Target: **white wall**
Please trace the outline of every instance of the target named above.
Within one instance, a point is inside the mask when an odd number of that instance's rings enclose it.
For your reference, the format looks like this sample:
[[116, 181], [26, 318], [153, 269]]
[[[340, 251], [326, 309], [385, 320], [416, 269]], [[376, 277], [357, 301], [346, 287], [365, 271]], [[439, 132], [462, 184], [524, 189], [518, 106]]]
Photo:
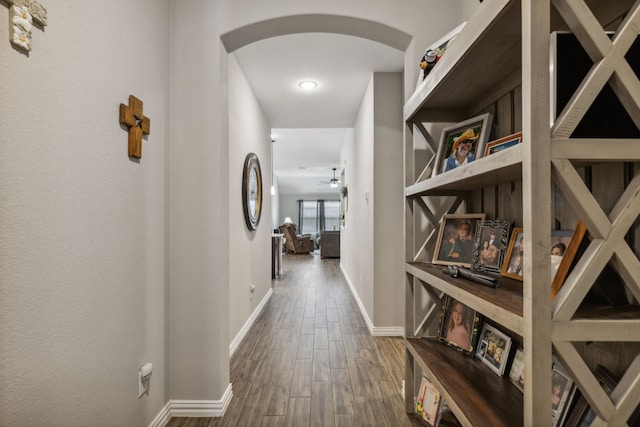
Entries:
[[187, 408], [206, 416], [229, 388], [229, 185], [228, 103], [227, 84], [227, 56], [216, 35], [223, 17], [224, 3], [204, 0], [171, 1], [171, 62], [170, 77], [171, 97], [170, 204], [171, 226], [168, 233], [170, 245], [170, 267], [169, 316], [166, 320], [170, 328], [169, 359], [169, 387], [171, 400], [189, 401]]
[[[230, 240], [229, 245], [230, 268], [229, 275], [229, 289], [230, 301], [229, 332], [232, 339], [238, 335], [246, 321], [267, 294], [271, 287], [271, 198], [270, 194], [271, 180], [271, 149], [270, 126], [265, 117], [234, 56], [229, 54], [229, 192], [230, 196], [229, 217]], [[242, 190], [243, 164], [248, 153], [256, 153], [260, 162], [263, 181], [263, 202], [261, 218], [257, 230], [249, 230], [245, 223], [243, 211]], [[250, 285], [255, 285], [255, 292], [250, 291]]]
[[478, 0], [459, 0], [460, 2], [459, 21], [462, 22], [467, 21], [469, 18], [481, 4]]
[[[278, 229], [278, 228], [281, 223], [278, 222], [280, 217], [280, 193], [277, 178], [274, 177], [272, 183], [275, 188], [275, 194], [269, 196], [271, 200], [271, 226], [272, 230]], [[271, 157], [271, 162], [273, 165], [273, 157]]]
[[[341, 267], [348, 281], [353, 287], [364, 307], [371, 322], [374, 312], [374, 280], [373, 264], [374, 260], [373, 243], [373, 195], [374, 103], [374, 85], [372, 77], [361, 104], [355, 123], [352, 143], [344, 143], [341, 155], [345, 168], [346, 181], [348, 185], [348, 210], [345, 216], [346, 225], [341, 231]], [[369, 202], [364, 196], [368, 192]]]
[[401, 334], [404, 317], [404, 293], [397, 290], [404, 282], [404, 242], [403, 219], [404, 197], [402, 101], [402, 75], [398, 73], [374, 73], [357, 116], [353, 142], [344, 144], [341, 157], [346, 166], [346, 179], [349, 195], [346, 225], [342, 230], [341, 243], [341, 268], [358, 295], [374, 334]]
[[[369, 19], [417, 36], [405, 58], [412, 87], [418, 71], [417, 62], [425, 47], [457, 24], [457, 3], [432, 0], [366, 0], [318, 2], [234, 0], [166, 0], [112, 1], [48, 0], [49, 24], [44, 31], [34, 29], [34, 49], [28, 56], [12, 48], [6, 38], [0, 44], [0, 250], [0, 344], [0, 425], [130, 426], [148, 425], [169, 400], [196, 402], [191, 409], [209, 411], [229, 391], [229, 358], [230, 329], [248, 319], [229, 317], [231, 275], [230, 243], [233, 191], [229, 179], [235, 171], [229, 146], [228, 73], [227, 55], [219, 36], [229, 31], [266, 19], [301, 14], [328, 13]], [[145, 114], [151, 118], [151, 135], [143, 142], [143, 160], [133, 163], [126, 155], [126, 131], [118, 124], [118, 105], [132, 94], [143, 100]], [[146, 360], [155, 363], [150, 395], [137, 399], [137, 371]], [[371, 249], [358, 241], [350, 256], [365, 256]], [[355, 201], [362, 192], [350, 196], [350, 213], [356, 215]], [[0, 33], [8, 34], [7, 19], [0, 19]], [[365, 210], [361, 221], [371, 225], [370, 214]], [[371, 181], [362, 182], [363, 188], [371, 188]], [[360, 177], [348, 177], [355, 186]]]
[[390, 334], [403, 332], [404, 320], [404, 293], [398, 291], [404, 282], [404, 236], [403, 217], [404, 213], [403, 124], [402, 74], [398, 73], [374, 73], [374, 126], [373, 199], [374, 221], [373, 227], [374, 271], [374, 290], [375, 298], [373, 322], [378, 332], [385, 328]]
[[[48, 0], [49, 26], [33, 30], [33, 50], [27, 55], [11, 47], [8, 38], [8, 7], [0, 8], [0, 192], [0, 426], [139, 426], [148, 424], [166, 403], [166, 324], [167, 260], [169, 132], [169, 2], [156, 0], [93, 2], [82, 0]], [[119, 104], [128, 102], [129, 94], [142, 99], [144, 112], [151, 120], [151, 134], [143, 140], [142, 159], [134, 162], [127, 157], [127, 132], [119, 123]], [[137, 377], [140, 366], [149, 360], [154, 365], [150, 395], [138, 399]]]

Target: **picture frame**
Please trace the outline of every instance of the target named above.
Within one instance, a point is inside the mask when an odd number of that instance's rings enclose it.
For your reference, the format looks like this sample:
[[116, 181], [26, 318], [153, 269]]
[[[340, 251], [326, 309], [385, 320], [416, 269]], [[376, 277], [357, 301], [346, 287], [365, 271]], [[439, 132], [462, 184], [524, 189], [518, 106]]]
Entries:
[[424, 421], [429, 425], [433, 427], [437, 426], [439, 423], [441, 415], [441, 410], [442, 396], [433, 383], [424, 376], [423, 375], [417, 397], [416, 398], [416, 413], [420, 419]]
[[552, 230], [551, 235], [551, 280], [552, 282], [567, 249], [570, 244], [573, 233], [573, 230]]
[[486, 157], [490, 155], [494, 154], [507, 148], [520, 144], [522, 141], [522, 132], [518, 132], [489, 142], [488, 142], [481, 148], [480, 153], [482, 153], [482, 157]]
[[524, 356], [523, 349], [519, 346], [516, 350], [511, 366], [509, 373], [509, 378], [512, 383], [522, 392], [524, 392]]
[[492, 371], [501, 378], [504, 374], [505, 370], [509, 358], [512, 340], [509, 336], [493, 326], [485, 322], [483, 326], [476, 352], [476, 357], [480, 359]]
[[551, 413], [552, 411], [552, 427], [561, 426], [567, 411], [568, 405], [575, 391], [575, 385], [572, 379], [566, 370], [557, 359], [554, 359], [552, 370]]
[[485, 219], [485, 213], [479, 213], [475, 214], [447, 214], [443, 215], [440, 225], [433, 256], [432, 264], [445, 265], [456, 265], [470, 268], [473, 260], [473, 250], [477, 223]]
[[523, 279], [523, 252], [522, 248], [524, 235], [523, 228], [514, 228], [511, 234], [509, 246], [507, 250], [503, 264], [500, 272], [502, 276], [508, 277], [522, 281]]
[[[563, 427], [586, 427], [590, 426], [595, 418], [595, 414], [582, 394], [577, 399], [570, 413], [568, 413]], [[595, 378], [602, 387], [607, 395], [610, 395], [618, 384], [618, 378], [608, 369], [602, 365], [597, 365], [594, 374]], [[628, 421], [628, 426], [636, 426], [640, 420], [640, 406], [633, 413]]]
[[554, 299], [564, 283], [567, 276], [575, 264], [575, 259], [586, 235], [586, 225], [580, 220], [577, 224], [572, 234], [563, 256], [556, 269], [556, 271], [553, 277], [551, 288], [551, 299]]
[[443, 302], [443, 313], [441, 317], [438, 333], [438, 341], [466, 354], [472, 356], [475, 352], [475, 348], [477, 341], [479, 327], [482, 321], [482, 316], [477, 312], [449, 295], [445, 295]]
[[502, 265], [509, 241], [509, 233], [511, 222], [504, 220], [485, 220], [477, 223], [475, 232], [473, 256], [472, 261], [472, 270], [500, 273]]
[[[479, 156], [479, 148], [485, 145], [488, 140], [493, 117], [492, 113], [484, 113], [453, 125], [443, 128], [436, 155], [436, 161], [433, 170], [432, 177], [472, 162]], [[460, 143], [467, 143], [459, 148], [461, 154], [463, 149], [466, 154], [463, 160], [458, 160], [453, 157], [451, 152], [456, 152]]]
[[[595, 417], [595, 414], [589, 405], [584, 396], [580, 395], [570, 414], [569, 413], [566, 419], [565, 427], [585, 427], [590, 426]], [[598, 365], [594, 373], [596, 379], [608, 395], [615, 389], [617, 382], [612, 373], [608, 369], [601, 365]]]

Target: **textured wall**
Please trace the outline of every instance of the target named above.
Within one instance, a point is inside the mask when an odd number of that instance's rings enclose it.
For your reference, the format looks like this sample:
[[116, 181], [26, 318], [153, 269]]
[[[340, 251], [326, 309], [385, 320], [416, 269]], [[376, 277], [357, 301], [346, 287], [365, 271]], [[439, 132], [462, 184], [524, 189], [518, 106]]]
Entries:
[[[33, 30], [33, 50], [27, 55], [12, 48], [8, 40], [8, 8], [0, 7], [0, 295], [0, 426], [125, 426], [148, 424], [166, 402], [164, 375], [166, 256], [167, 198], [168, 100], [168, 3], [152, 0], [103, 2], [72, 0], [51, 0], [44, 3], [48, 10], [48, 27]], [[151, 118], [151, 133], [143, 143], [141, 162], [130, 161], [127, 155], [127, 131], [121, 128], [118, 118], [119, 103], [127, 103], [131, 93], [144, 101], [144, 113]], [[146, 360], [154, 363], [151, 395], [138, 400], [137, 371]]]
[[[229, 313], [229, 272], [230, 164], [227, 98], [227, 58], [218, 35], [259, 20], [302, 13], [333, 13], [370, 19], [418, 36], [415, 51], [434, 38], [425, 33], [443, 34], [455, 25], [455, 6], [433, 0], [367, 1], [308, 3], [290, 0], [276, 2], [184, 0], [95, 1], [48, 0], [49, 26], [33, 31], [33, 51], [27, 56], [0, 40], [0, 425], [124, 426], [149, 424], [169, 399], [219, 400], [229, 382], [229, 323], [240, 324], [247, 320]], [[143, 143], [143, 160], [133, 163], [126, 155], [126, 133], [118, 123], [118, 105], [133, 94], [144, 101], [144, 113], [151, 118], [151, 134]], [[154, 363], [151, 394], [139, 400], [137, 394], [137, 371], [146, 360]], [[0, 34], [8, 34], [7, 18], [0, 20]], [[414, 54], [408, 54], [406, 63], [415, 68]], [[439, 13], [427, 13], [439, 4]], [[9, 13], [4, 3], [0, 14]]]
[[[230, 197], [229, 218], [230, 239], [229, 244], [230, 267], [229, 276], [230, 312], [235, 314], [229, 318], [229, 332], [232, 339], [237, 336], [244, 324], [271, 288], [271, 236], [272, 232], [270, 182], [271, 184], [271, 128], [265, 117], [233, 55], [229, 55], [229, 190]], [[260, 161], [263, 183], [263, 202], [261, 218], [256, 231], [250, 231], [245, 224], [242, 200], [242, 187], [243, 167], [246, 155], [251, 152], [255, 153]], [[255, 285], [255, 290], [251, 293], [249, 285]]]

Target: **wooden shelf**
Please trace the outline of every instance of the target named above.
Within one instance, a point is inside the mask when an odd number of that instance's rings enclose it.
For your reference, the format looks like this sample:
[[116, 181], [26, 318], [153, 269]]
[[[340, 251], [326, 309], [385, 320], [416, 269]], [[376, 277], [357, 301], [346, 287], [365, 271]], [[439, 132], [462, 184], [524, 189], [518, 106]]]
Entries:
[[508, 278], [496, 276], [499, 284], [497, 288], [487, 287], [462, 278], [453, 278], [443, 273], [443, 266], [425, 263], [406, 263], [406, 272], [429, 284], [435, 288], [449, 295], [494, 321], [503, 325], [518, 335], [523, 335], [523, 305], [522, 282]]
[[[634, 360], [636, 347], [623, 344], [640, 342], [640, 306], [610, 306], [585, 297], [586, 287], [596, 279], [599, 268], [616, 255], [624, 266], [628, 291], [638, 289], [638, 239], [631, 245], [622, 239], [625, 233], [638, 233], [638, 224], [630, 225], [640, 212], [634, 196], [640, 192], [640, 184], [619, 163], [637, 161], [637, 139], [569, 138], [571, 120], [578, 120], [608, 76], [605, 71], [618, 67], [628, 68], [607, 44], [602, 29], [619, 31], [615, 37], [624, 40], [637, 36], [637, 0], [584, 0], [584, 4], [566, 0], [543, 1], [485, 0], [477, 8], [436, 66], [405, 103], [403, 112], [406, 141], [422, 136], [432, 146], [438, 129], [424, 124], [460, 122], [485, 111], [492, 111], [495, 118], [493, 130], [498, 136], [522, 129], [524, 143], [436, 176], [426, 176], [436, 160], [434, 150], [424, 150], [423, 144], [405, 144], [407, 164], [405, 187], [406, 284], [406, 335], [423, 335], [434, 328], [441, 312], [440, 299], [445, 293], [504, 328], [524, 347], [524, 358], [531, 381], [524, 395], [507, 379], [498, 377], [479, 361], [429, 339], [414, 337], [406, 338], [407, 369], [406, 382], [414, 390], [419, 367], [439, 389], [460, 423], [465, 426], [550, 425], [549, 396], [553, 353], [564, 362], [582, 391], [598, 388], [590, 367], [604, 358], [619, 370], [626, 370], [625, 381], [640, 381], [640, 363], [622, 364], [623, 359]], [[496, 275], [500, 286], [492, 288], [443, 274], [443, 266], [410, 261], [428, 258], [442, 215], [451, 212], [486, 212], [489, 218], [510, 218], [525, 228], [527, 257], [523, 282]], [[554, 127], [548, 128], [548, 113], [540, 104], [548, 102], [552, 83], [548, 77], [548, 31], [567, 31], [569, 26], [598, 60]], [[547, 269], [549, 233], [555, 222], [569, 227], [582, 219], [602, 244], [590, 246], [562, 296], [552, 302], [544, 286], [549, 282]], [[589, 396], [591, 405], [600, 416], [599, 425], [620, 425], [622, 407], [637, 406], [639, 397], [627, 395], [614, 407], [606, 396]], [[637, 81], [630, 78], [620, 79], [618, 93], [626, 107], [638, 112], [638, 98], [629, 99]], [[571, 344], [591, 341], [621, 344], [621, 358], [603, 346], [575, 346]], [[599, 165], [588, 171], [576, 170], [594, 164]], [[413, 396], [405, 396], [409, 412]]]
[[610, 341], [635, 342], [640, 341], [640, 307], [632, 305], [616, 306], [603, 305], [599, 306], [593, 305], [582, 305], [571, 320], [565, 322], [553, 321], [552, 335], [554, 340], [563, 341]]
[[523, 148], [521, 144], [477, 160], [470, 163], [409, 186], [405, 190], [405, 197], [452, 195], [456, 193], [468, 191], [508, 182], [520, 181], [522, 177], [522, 156]]
[[487, 368], [480, 360], [469, 357], [460, 352], [429, 339], [419, 338], [407, 338], [406, 346], [428, 378], [435, 384], [454, 413], [463, 425], [472, 425], [480, 427], [513, 427], [523, 425], [523, 394], [505, 377], [500, 378]]
[[[504, 93], [520, 84], [522, 67], [521, 2], [513, 0], [488, 0], [478, 7], [477, 13], [471, 18], [457, 38], [451, 42], [438, 64], [429, 75], [417, 88], [404, 106], [404, 117], [406, 122], [427, 114], [432, 110], [441, 118], [443, 111], [466, 112], [469, 106], [477, 106], [479, 101], [494, 99], [496, 94]], [[604, 2], [600, 0], [586, 0], [587, 4], [591, 9], [600, 25], [605, 27], [625, 14], [633, 4], [633, 0], [621, 0], [614, 2]], [[552, 6], [551, 31], [567, 30], [566, 25]]]
[[496, 92], [496, 82], [516, 81], [520, 79], [521, 67], [520, 1], [494, 0], [485, 2], [478, 9], [478, 13], [467, 23], [463, 30], [449, 45], [446, 52], [431, 73], [419, 86], [405, 105], [404, 113], [405, 121], [409, 121], [428, 100], [428, 109], [441, 110], [459, 110], [461, 105], [473, 105], [479, 100], [487, 98], [487, 94]]

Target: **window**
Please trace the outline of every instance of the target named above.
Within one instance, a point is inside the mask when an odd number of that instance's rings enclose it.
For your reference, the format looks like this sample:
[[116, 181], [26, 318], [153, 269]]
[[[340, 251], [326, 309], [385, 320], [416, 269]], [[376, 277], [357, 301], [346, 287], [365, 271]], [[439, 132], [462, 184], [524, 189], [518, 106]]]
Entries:
[[329, 230], [338, 229], [339, 225], [339, 212], [340, 202], [337, 200], [299, 200], [299, 234], [310, 234], [316, 237], [323, 230]]
[[339, 219], [340, 201], [324, 201], [325, 222], [323, 230], [339, 230]]
[[301, 201], [300, 207], [301, 211], [300, 228], [299, 233], [304, 234], [318, 235], [318, 201]]

